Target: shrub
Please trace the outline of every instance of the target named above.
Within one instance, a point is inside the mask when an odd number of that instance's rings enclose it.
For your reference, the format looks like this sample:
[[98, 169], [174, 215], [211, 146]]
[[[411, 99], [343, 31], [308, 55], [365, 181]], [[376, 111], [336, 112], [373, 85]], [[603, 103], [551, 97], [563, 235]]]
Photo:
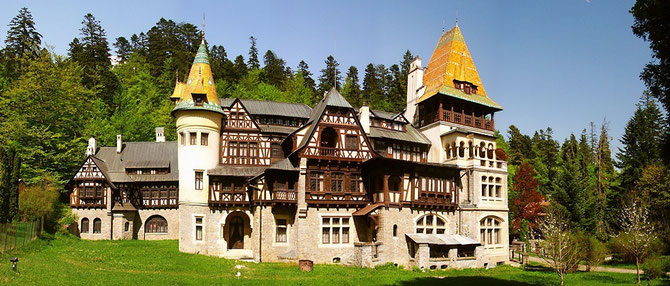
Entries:
[[53, 180], [49, 178], [44, 178], [41, 182], [29, 185], [26, 186], [19, 191], [19, 216], [22, 221], [33, 221], [43, 217], [48, 221], [54, 220], [57, 206], [60, 194]]
[[646, 280], [653, 280], [658, 278], [664, 275], [667, 270], [666, 262], [662, 257], [658, 256], [653, 256], [646, 259], [644, 263], [641, 267], [645, 274]]
[[603, 263], [608, 253], [608, 249], [606, 245], [600, 241], [593, 235], [583, 232], [581, 232], [577, 235], [582, 255], [581, 259], [585, 262], [587, 271], [590, 271], [591, 266], [595, 266], [599, 265]]

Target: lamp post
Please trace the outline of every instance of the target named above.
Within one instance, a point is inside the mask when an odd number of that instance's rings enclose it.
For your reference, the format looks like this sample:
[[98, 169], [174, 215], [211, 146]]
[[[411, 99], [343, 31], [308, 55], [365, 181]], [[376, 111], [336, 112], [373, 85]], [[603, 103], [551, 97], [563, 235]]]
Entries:
[[14, 272], [18, 272], [17, 265], [17, 264], [19, 260], [17, 257], [11, 257], [10, 260], [11, 263], [12, 261], [12, 268]]

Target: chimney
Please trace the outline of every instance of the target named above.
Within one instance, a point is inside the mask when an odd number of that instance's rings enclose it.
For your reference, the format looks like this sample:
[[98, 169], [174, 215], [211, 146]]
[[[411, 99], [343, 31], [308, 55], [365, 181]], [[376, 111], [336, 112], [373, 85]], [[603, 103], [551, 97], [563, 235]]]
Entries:
[[156, 142], [165, 142], [165, 140], [164, 127], [156, 127], [155, 131], [156, 137]]
[[406, 106], [405, 117], [412, 122], [413, 122], [415, 116], [417, 100], [423, 93], [423, 80], [424, 70], [422, 66], [421, 59], [417, 56], [410, 65], [410, 71], [408, 75], [407, 89]]
[[120, 134], [118, 134], [116, 138], [117, 138], [117, 145], [116, 149], [117, 153], [121, 153], [121, 152], [123, 148], [122, 135]]
[[94, 137], [90, 137], [88, 141], [88, 145], [86, 151], [86, 156], [90, 156], [95, 155], [95, 153], [97, 149], [96, 145], [96, 141]]
[[360, 122], [365, 133], [368, 134], [370, 133], [370, 109], [364, 102], [363, 106], [360, 107], [359, 112]]

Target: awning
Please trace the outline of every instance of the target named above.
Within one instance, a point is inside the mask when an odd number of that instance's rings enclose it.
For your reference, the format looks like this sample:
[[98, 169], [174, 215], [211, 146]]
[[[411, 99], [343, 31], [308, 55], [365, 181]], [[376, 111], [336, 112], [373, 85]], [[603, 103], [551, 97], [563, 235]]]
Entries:
[[459, 235], [433, 234], [406, 234], [406, 236], [416, 243], [419, 244], [444, 245], [460, 245], [464, 246], [469, 245], [480, 245], [481, 243], [471, 238], [465, 236]]
[[363, 208], [356, 211], [351, 214], [354, 216], [365, 216], [371, 213], [371, 212], [384, 205], [384, 203], [374, 203], [376, 204], [371, 204], [366, 206]]

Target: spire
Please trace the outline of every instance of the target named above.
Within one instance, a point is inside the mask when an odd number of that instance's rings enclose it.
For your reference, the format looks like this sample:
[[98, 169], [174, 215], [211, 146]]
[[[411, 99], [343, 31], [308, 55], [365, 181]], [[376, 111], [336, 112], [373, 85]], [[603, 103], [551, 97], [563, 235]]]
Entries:
[[205, 12], [203, 12], [203, 20], [201, 34], [201, 44], [202, 46], [205, 42]]
[[[441, 36], [429, 61], [423, 79], [423, 83], [426, 87], [425, 93], [419, 98], [418, 102], [423, 101], [437, 94], [443, 94], [482, 104], [493, 108], [502, 109], [497, 103], [487, 97], [486, 93], [473, 60], [470, 54], [458, 24]], [[454, 81], [467, 82], [477, 86], [477, 93], [467, 94], [456, 88], [455, 87]]]

